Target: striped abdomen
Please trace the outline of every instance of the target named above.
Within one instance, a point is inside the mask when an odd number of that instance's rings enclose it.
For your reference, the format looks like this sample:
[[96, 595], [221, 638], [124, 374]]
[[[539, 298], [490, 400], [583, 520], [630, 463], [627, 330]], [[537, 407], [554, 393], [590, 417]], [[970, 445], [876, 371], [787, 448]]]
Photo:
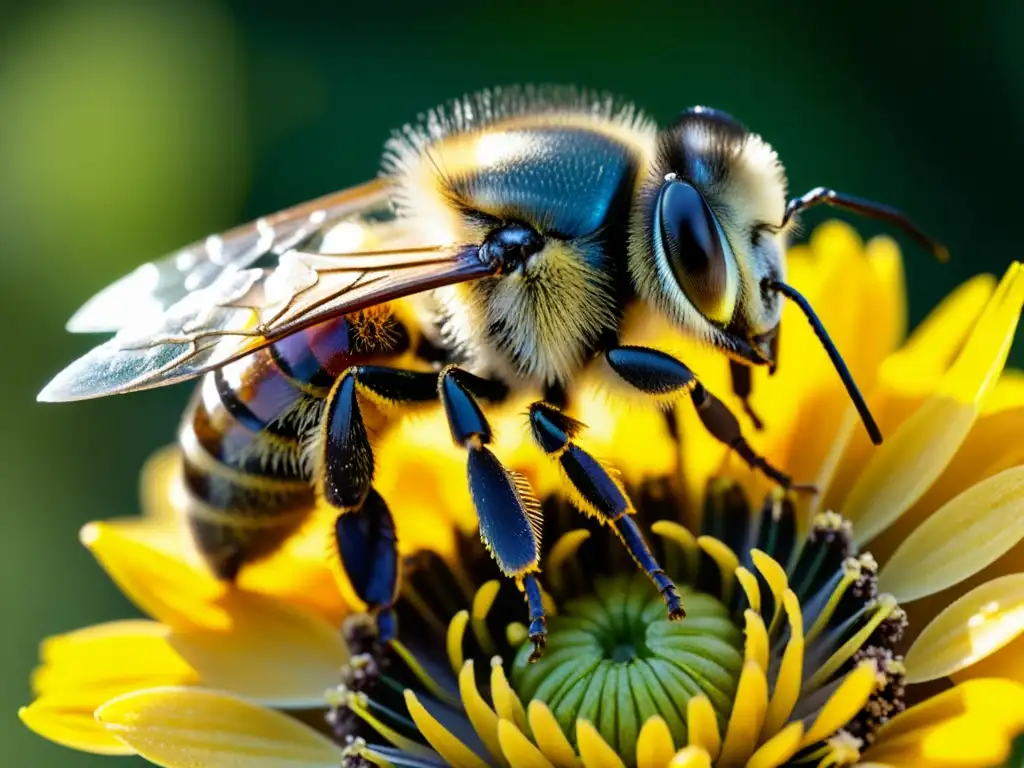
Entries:
[[233, 579], [243, 564], [271, 553], [300, 526], [314, 505], [313, 464], [308, 445], [318, 434], [324, 403], [334, 381], [350, 366], [397, 355], [409, 346], [407, 331], [395, 318], [385, 315], [371, 319], [343, 317], [300, 332], [204, 376], [183, 419], [179, 437], [184, 459], [184, 484], [190, 497], [187, 515], [197, 546], [219, 578]]

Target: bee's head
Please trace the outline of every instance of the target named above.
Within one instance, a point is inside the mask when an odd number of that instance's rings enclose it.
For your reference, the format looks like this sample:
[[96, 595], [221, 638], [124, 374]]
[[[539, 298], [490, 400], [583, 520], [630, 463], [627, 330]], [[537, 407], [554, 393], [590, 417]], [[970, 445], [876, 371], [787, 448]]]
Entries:
[[772, 362], [771, 341], [778, 325], [781, 308], [777, 293], [762, 286], [765, 280], [784, 280], [784, 234], [780, 228], [786, 206], [786, 181], [782, 167], [770, 146], [726, 113], [699, 107], [688, 110], [660, 135], [657, 155], [632, 214], [630, 242], [630, 271], [639, 294], [685, 330], [734, 355], [753, 362]]

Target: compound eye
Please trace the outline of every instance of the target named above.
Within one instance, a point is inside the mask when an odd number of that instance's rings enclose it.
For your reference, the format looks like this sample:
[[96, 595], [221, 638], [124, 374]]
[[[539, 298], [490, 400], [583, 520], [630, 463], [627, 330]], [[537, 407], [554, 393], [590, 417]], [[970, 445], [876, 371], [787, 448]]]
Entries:
[[659, 234], [661, 247], [670, 268], [685, 296], [705, 317], [714, 322], [725, 325], [731, 320], [736, 304], [738, 280], [731, 256], [727, 253], [716, 218], [700, 193], [690, 184], [677, 180], [669, 180], [661, 188], [659, 203]]

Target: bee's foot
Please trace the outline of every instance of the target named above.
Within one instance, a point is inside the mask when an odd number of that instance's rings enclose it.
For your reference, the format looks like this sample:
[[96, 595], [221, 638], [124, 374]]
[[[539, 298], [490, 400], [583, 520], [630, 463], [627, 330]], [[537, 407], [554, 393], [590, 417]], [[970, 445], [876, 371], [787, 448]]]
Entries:
[[681, 597], [675, 585], [671, 583], [662, 590], [662, 595], [665, 601], [668, 613], [668, 620], [673, 621], [681, 620], [686, 617], [686, 612], [683, 606]]
[[542, 616], [531, 621], [529, 628], [529, 640], [533, 645], [533, 649], [528, 659], [529, 663], [535, 663], [542, 657], [547, 641], [547, 630], [546, 621]]

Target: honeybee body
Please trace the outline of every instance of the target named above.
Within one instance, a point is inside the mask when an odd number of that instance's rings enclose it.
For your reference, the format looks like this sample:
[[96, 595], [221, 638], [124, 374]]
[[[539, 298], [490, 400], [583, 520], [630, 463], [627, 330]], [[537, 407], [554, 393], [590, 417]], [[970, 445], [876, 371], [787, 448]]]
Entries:
[[203, 377], [179, 431], [183, 478], [190, 499], [185, 511], [200, 549], [218, 575], [231, 580], [245, 564], [272, 552], [321, 501], [337, 512], [332, 538], [349, 583], [377, 616], [382, 641], [394, 637], [393, 605], [400, 582], [395, 527], [386, 503], [373, 488], [374, 460], [369, 434], [383, 428], [395, 408], [442, 405], [454, 443], [466, 450], [468, 480], [482, 539], [500, 567], [526, 594], [535, 654], [544, 646], [545, 622], [539, 583], [541, 511], [526, 479], [503, 466], [489, 448], [493, 435], [481, 404], [524, 389], [543, 397], [530, 407], [531, 436], [561, 470], [567, 495], [584, 512], [611, 526], [665, 599], [670, 619], [684, 616], [680, 596], [651, 554], [630, 514], [633, 508], [617, 476], [575, 443], [582, 426], [563, 413], [552, 393], [569, 398], [585, 373], [664, 404], [689, 397], [705, 427], [749, 464], [788, 489], [791, 479], [752, 451], [735, 416], [683, 362], [655, 349], [621, 344], [625, 319], [655, 314], [732, 359], [733, 389], [755, 426], [760, 422], [747, 404], [751, 366], [774, 366], [783, 295], [795, 301], [812, 322], [876, 444], [882, 437], [837, 351], [806, 301], [785, 282], [784, 240], [797, 212], [822, 202], [894, 221], [941, 254], [940, 248], [893, 209], [820, 187], [787, 203], [786, 177], [774, 149], [726, 113], [694, 106], [661, 130], [630, 105], [568, 88], [487, 91], [453, 102], [401, 130], [386, 144], [381, 179], [268, 216], [144, 266], [96, 296], [68, 324], [75, 331], [116, 330], [117, 335], [65, 369], [40, 393], [41, 400], [72, 400], [137, 390]]

